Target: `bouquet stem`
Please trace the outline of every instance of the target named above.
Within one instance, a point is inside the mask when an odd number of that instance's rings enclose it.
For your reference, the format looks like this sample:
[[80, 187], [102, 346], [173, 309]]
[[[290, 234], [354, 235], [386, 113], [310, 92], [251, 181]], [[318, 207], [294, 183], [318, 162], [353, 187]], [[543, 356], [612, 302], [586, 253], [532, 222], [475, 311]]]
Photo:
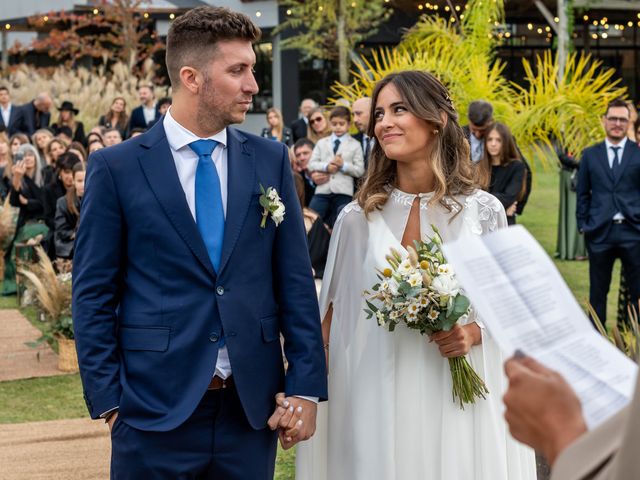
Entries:
[[484, 382], [473, 369], [464, 356], [449, 358], [449, 362], [452, 379], [452, 394], [454, 402], [458, 402], [461, 409], [464, 409], [464, 404], [471, 404], [475, 403], [476, 398], [481, 398], [486, 399], [486, 396], [489, 392]]

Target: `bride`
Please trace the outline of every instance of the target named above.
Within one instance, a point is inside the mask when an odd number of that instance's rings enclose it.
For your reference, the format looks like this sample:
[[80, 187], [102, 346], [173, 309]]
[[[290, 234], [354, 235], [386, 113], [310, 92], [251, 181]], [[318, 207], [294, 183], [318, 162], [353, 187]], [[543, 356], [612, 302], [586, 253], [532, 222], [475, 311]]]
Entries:
[[[469, 148], [446, 88], [429, 73], [417, 71], [390, 74], [377, 84], [373, 94], [370, 133], [376, 137], [367, 177], [356, 198], [342, 212], [334, 228], [320, 301], [324, 339], [329, 361], [329, 402], [320, 406], [317, 435], [297, 448], [296, 479], [306, 480], [536, 480], [534, 452], [510, 438], [502, 417], [501, 394], [506, 388], [500, 352], [478, 319], [472, 316], [449, 332], [442, 332], [430, 338], [400, 326], [391, 334], [365, 315], [363, 292], [377, 282], [376, 269], [385, 265], [385, 256], [392, 246], [399, 250], [426, 235], [433, 235], [432, 224], [438, 228], [445, 242], [467, 235], [479, 235], [507, 226], [504, 210], [497, 198], [475, 188], [469, 158]], [[447, 358], [466, 354], [475, 371], [483, 378], [491, 394], [462, 410], [452, 398], [451, 376]]]

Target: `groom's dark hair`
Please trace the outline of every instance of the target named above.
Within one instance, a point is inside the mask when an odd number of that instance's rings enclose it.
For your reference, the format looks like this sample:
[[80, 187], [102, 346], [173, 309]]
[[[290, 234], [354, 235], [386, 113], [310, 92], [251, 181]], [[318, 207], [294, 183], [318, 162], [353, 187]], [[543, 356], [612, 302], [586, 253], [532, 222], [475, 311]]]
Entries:
[[190, 10], [175, 20], [172, 24], [167, 35], [166, 56], [166, 63], [169, 77], [173, 88], [178, 88], [180, 84], [179, 74], [182, 67], [189, 66], [200, 69], [215, 55], [217, 42], [223, 40], [244, 40], [254, 43], [261, 37], [261, 30], [251, 20], [247, 15], [223, 7], [201, 6]]

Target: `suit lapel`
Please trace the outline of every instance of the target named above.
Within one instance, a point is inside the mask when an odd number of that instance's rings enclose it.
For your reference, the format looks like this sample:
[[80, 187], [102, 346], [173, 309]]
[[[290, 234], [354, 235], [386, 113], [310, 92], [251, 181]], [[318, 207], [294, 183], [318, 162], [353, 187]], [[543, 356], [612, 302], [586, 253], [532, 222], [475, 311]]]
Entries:
[[233, 128], [228, 128], [228, 146], [227, 156], [228, 166], [227, 213], [225, 221], [225, 229], [220, 267], [219, 272], [223, 271], [232, 253], [245, 220], [254, 190], [255, 172], [255, 158], [253, 149], [248, 146], [246, 137]]
[[178, 233], [207, 271], [215, 278], [215, 272], [210, 260], [207, 250], [190, 210], [179, 179], [172, 154], [164, 131], [163, 122], [160, 121], [145, 134], [146, 138], [141, 145], [143, 149], [142, 154], [138, 157], [140, 165], [155, 196]]
[[634, 155], [637, 151], [637, 147], [631, 139], [627, 139], [626, 145], [622, 155], [620, 167], [618, 171], [617, 177], [613, 180], [617, 184], [620, 179], [623, 178], [624, 172], [628, 165], [633, 159]]

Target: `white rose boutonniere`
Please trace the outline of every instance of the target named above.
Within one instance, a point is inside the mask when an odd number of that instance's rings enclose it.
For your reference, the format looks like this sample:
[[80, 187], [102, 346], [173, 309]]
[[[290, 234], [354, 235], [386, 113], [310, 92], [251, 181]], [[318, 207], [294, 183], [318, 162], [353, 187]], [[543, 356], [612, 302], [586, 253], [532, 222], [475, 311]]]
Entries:
[[260, 187], [262, 194], [259, 200], [260, 205], [263, 207], [262, 220], [260, 224], [261, 228], [265, 228], [267, 219], [270, 215], [276, 227], [284, 220], [285, 212], [285, 206], [281, 200], [279, 195], [275, 188], [269, 186], [266, 190], [260, 183]]

